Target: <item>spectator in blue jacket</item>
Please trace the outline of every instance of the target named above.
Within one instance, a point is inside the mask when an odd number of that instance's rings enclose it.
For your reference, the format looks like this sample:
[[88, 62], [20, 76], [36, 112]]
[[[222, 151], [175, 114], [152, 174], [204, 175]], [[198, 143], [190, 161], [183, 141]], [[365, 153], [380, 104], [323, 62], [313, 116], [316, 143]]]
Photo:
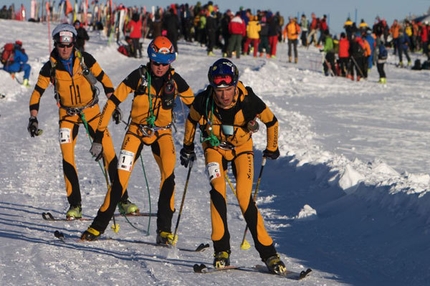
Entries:
[[398, 42], [397, 40], [398, 45], [399, 67], [403, 67], [404, 65], [402, 59], [403, 54], [405, 55], [408, 61], [408, 64], [406, 65], [410, 66], [411, 64], [411, 60], [408, 52], [409, 48], [411, 45], [409, 38], [404, 32], [402, 29], [399, 32]]
[[29, 78], [31, 70], [31, 66], [27, 63], [28, 61], [28, 56], [25, 52], [25, 51], [22, 47], [22, 42], [18, 40], [15, 42], [14, 57], [12, 63], [9, 63], [2, 68], [7, 72], [8, 72], [14, 77], [16, 72], [17, 73], [23, 71], [24, 73], [23, 81], [23, 85], [27, 87], [30, 87], [29, 80]]
[[375, 51], [376, 46], [376, 42], [371, 30], [369, 29], [367, 29], [364, 37], [365, 39], [369, 44], [371, 50], [371, 54], [369, 55], [367, 59], [368, 63], [368, 70], [369, 70], [373, 67]]

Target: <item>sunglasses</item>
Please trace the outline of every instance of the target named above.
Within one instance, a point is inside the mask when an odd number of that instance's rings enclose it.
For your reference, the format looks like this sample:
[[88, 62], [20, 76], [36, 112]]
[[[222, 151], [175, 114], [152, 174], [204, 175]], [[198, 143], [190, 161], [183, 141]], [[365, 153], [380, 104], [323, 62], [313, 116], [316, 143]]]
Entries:
[[71, 48], [73, 45], [73, 43], [71, 43], [67, 45], [63, 44], [57, 44], [57, 47], [60, 48]]
[[170, 64], [168, 63], [161, 63], [152, 61], [152, 64], [155, 66], [161, 66], [159, 65], [163, 66], [167, 66]]
[[225, 85], [230, 86], [232, 84], [233, 78], [232, 79], [231, 75], [217, 75], [213, 77], [213, 82], [216, 86]]

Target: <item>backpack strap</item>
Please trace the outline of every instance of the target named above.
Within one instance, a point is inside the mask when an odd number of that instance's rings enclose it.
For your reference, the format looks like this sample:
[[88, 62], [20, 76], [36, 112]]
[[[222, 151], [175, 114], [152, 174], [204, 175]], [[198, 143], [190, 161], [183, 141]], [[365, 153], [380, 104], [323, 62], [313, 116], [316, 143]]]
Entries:
[[141, 65], [138, 69], [140, 76], [141, 80], [139, 85], [136, 90], [135, 94], [136, 96], [136, 92], [141, 93], [145, 93], [148, 86], [148, 80], [150, 76], [148, 72], [147, 68], [145, 65]]
[[[82, 68], [82, 72], [84, 76], [90, 84], [93, 92], [93, 99], [89, 106], [91, 106], [97, 103], [98, 102], [98, 98], [99, 90], [95, 85], [97, 82], [97, 80], [93, 73], [89, 69], [86, 65], [83, 58], [82, 54], [78, 49], [74, 48], [75, 49], [75, 53], [79, 60]], [[56, 99], [58, 107], [62, 107], [60, 100], [60, 96], [58, 93], [56, 86], [57, 83], [55, 73], [56, 75], [57, 64], [58, 63], [51, 58], [50, 59], [51, 66], [50, 75], [51, 83], [53, 84], [54, 88], [54, 98]]]
[[88, 81], [91, 85], [93, 90], [94, 90], [97, 80], [93, 73], [89, 69], [86, 65], [84, 61], [84, 59], [80, 50], [76, 49], [76, 54], [80, 62], [81, 68], [82, 68], [82, 72], [84, 76]]

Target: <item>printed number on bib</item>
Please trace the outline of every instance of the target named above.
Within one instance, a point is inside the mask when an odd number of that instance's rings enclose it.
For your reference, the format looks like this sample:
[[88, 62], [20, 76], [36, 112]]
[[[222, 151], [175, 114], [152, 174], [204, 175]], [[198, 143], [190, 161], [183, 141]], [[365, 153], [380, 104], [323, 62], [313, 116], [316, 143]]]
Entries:
[[221, 175], [219, 165], [217, 162], [212, 162], [207, 164], [207, 172], [209, 180], [211, 181], [217, 178], [221, 177]]
[[133, 163], [134, 157], [134, 153], [129, 151], [123, 150], [121, 150], [118, 163], [118, 170], [123, 170], [131, 172], [132, 170]]
[[60, 144], [64, 144], [71, 143], [71, 129], [65, 128], [60, 128], [59, 133], [59, 138]]

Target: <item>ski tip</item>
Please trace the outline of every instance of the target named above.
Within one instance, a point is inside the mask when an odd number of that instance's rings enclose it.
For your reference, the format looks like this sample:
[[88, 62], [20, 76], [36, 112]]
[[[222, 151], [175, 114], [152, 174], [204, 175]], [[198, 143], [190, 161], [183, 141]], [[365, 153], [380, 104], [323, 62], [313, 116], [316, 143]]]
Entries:
[[57, 238], [61, 238], [59, 239], [64, 238], [64, 234], [61, 232], [57, 230], [54, 232], [54, 236]]
[[207, 270], [207, 268], [205, 264], [194, 264], [194, 267], [193, 265], [194, 272], [199, 273], [205, 273]]
[[306, 269], [308, 270], [301, 271], [299, 276], [299, 280], [304, 278], [309, 275], [312, 271], [312, 269], [310, 268]]
[[202, 243], [196, 248], [196, 250], [194, 251], [198, 252], [202, 252], [206, 250], [206, 249], [210, 247], [210, 246], [207, 242], [206, 244]]

